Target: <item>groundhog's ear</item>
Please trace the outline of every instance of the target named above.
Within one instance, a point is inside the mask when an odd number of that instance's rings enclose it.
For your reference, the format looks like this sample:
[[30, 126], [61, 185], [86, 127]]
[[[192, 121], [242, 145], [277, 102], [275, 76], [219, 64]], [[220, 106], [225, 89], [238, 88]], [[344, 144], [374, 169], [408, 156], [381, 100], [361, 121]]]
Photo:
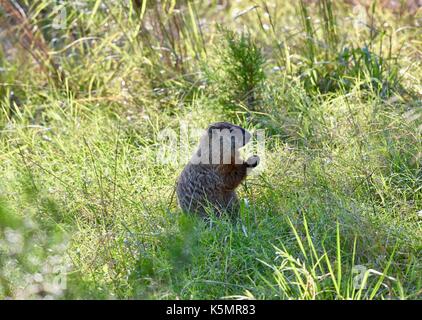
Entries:
[[213, 130], [217, 130], [218, 128], [215, 126], [211, 125], [207, 130], [208, 136], [211, 137], [212, 137], [213, 131]]
[[203, 131], [203, 133], [201, 137], [201, 141], [203, 139], [211, 139], [212, 137], [212, 131], [211, 127]]

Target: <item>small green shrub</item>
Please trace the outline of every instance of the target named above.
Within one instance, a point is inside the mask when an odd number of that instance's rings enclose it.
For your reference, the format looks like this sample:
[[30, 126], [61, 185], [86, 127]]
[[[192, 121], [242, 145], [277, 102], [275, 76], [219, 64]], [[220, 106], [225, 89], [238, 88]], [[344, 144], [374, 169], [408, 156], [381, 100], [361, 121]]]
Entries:
[[216, 68], [208, 71], [208, 75], [216, 86], [218, 94], [222, 103], [235, 110], [237, 105], [242, 104], [251, 110], [259, 109], [262, 86], [265, 79], [265, 74], [263, 70], [265, 59], [260, 49], [253, 39], [251, 35], [247, 33], [236, 34], [235, 32], [222, 29], [222, 33], [224, 41], [218, 50], [219, 56]]

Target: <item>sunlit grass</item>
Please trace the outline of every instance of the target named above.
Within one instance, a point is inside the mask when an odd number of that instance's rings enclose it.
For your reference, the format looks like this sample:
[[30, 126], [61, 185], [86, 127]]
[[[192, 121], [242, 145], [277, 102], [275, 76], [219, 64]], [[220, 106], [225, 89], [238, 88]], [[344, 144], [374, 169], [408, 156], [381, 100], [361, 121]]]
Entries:
[[[422, 147], [421, 132], [422, 118], [420, 97], [421, 43], [415, 34], [417, 14], [399, 16], [376, 6], [359, 13], [346, 4], [322, 1], [316, 5], [242, 1], [219, 6], [216, 1], [187, 1], [137, 2], [86, 1], [83, 6], [44, 0], [40, 1], [17, 1], [26, 15], [10, 20], [14, 7], [1, 7], [0, 95], [0, 298], [103, 298], [208, 299], [223, 298], [258, 299], [420, 299], [422, 287], [421, 172]], [[243, 203], [238, 221], [214, 218], [206, 222], [179, 212], [174, 194], [175, 179], [184, 165], [182, 157], [170, 163], [160, 163], [162, 129], [173, 129], [179, 138], [181, 124], [188, 124], [190, 129], [202, 129], [213, 121], [229, 120], [251, 129], [265, 129], [267, 139], [261, 174], [249, 177], [239, 190]], [[38, 26], [27, 33], [22, 25]], [[57, 13], [64, 9], [66, 13], [57, 21]], [[197, 142], [192, 131], [191, 148]]]

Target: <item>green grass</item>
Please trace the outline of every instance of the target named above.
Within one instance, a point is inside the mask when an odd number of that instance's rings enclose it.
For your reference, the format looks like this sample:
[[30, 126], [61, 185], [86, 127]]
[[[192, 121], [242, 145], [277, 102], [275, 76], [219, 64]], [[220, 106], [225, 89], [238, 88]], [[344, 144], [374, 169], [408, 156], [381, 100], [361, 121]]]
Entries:
[[[187, 299], [420, 299], [422, 295], [422, 223], [421, 55], [422, 45], [415, 21], [421, 14], [398, 16], [375, 5], [366, 12], [366, 24], [353, 19], [352, 7], [339, 2], [321, 1], [316, 5], [243, 1], [220, 8], [215, 1], [161, 1], [160, 5], [150, 1], [87, 1], [85, 7], [55, 6], [55, 1], [17, 1], [28, 16], [10, 20], [14, 6], [0, 5], [0, 24], [2, 28], [0, 54], [0, 298]], [[173, 129], [179, 139], [181, 124], [189, 125], [189, 148], [196, 146], [195, 129], [204, 129], [210, 122], [228, 120], [252, 130], [265, 129], [266, 143], [259, 174], [250, 176], [238, 191], [244, 201], [238, 220], [212, 218], [209, 222], [181, 213], [174, 196], [175, 181], [185, 162], [184, 155], [167, 164], [159, 161], [163, 148], [162, 129]], [[61, 8], [67, 9], [64, 20], [54, 20]], [[25, 34], [23, 25], [38, 26]], [[168, 155], [178, 150], [166, 149]]]

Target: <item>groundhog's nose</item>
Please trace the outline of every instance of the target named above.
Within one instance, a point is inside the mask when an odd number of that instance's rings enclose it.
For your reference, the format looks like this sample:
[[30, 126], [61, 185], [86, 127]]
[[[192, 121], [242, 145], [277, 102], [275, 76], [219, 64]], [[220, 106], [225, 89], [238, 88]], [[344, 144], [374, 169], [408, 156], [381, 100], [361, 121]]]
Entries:
[[251, 133], [245, 130], [244, 133], [244, 143], [245, 145], [250, 141], [251, 137]]

